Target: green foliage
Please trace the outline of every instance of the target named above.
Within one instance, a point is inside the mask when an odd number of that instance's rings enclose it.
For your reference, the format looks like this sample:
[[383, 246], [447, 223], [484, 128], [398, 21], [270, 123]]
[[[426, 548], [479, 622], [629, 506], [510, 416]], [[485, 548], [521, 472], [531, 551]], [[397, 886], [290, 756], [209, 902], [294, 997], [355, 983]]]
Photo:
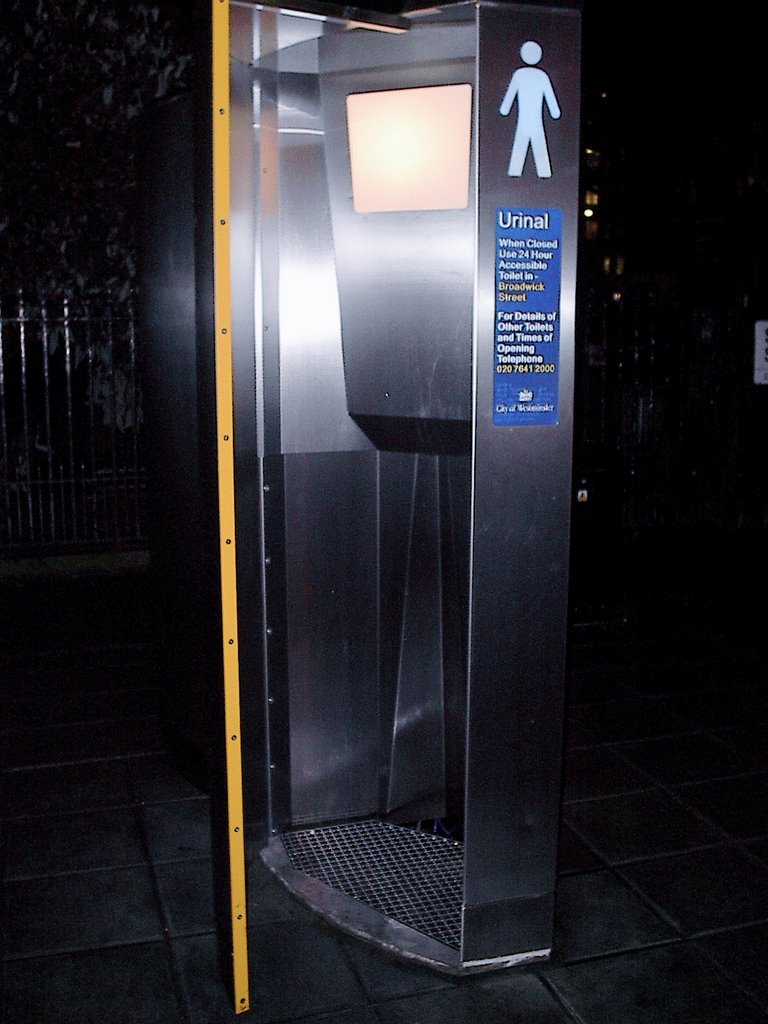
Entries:
[[4, 0], [0, 28], [0, 186], [0, 293], [22, 288], [42, 294], [110, 289], [118, 300], [129, 292], [135, 277], [134, 234], [136, 191], [133, 159], [141, 113], [149, 103], [189, 88], [192, 68], [192, 7], [181, 0], [127, 4], [114, 0], [75, 0], [59, 5], [50, 0]]

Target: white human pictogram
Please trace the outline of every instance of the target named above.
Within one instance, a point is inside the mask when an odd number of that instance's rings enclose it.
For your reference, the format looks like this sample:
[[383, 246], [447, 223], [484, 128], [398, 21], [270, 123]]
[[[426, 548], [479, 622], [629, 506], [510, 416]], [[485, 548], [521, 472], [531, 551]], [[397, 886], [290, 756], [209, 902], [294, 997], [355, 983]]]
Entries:
[[527, 66], [519, 68], [513, 73], [500, 109], [501, 116], [509, 115], [516, 98], [518, 106], [518, 115], [508, 171], [509, 176], [518, 177], [522, 175], [527, 153], [530, 146], [538, 178], [548, 178], [552, 175], [544, 124], [544, 108], [545, 102], [552, 119], [559, 119], [561, 112], [550, 78], [545, 71], [532, 65], [538, 64], [542, 56], [542, 48], [537, 42], [530, 40], [521, 45], [520, 56]]

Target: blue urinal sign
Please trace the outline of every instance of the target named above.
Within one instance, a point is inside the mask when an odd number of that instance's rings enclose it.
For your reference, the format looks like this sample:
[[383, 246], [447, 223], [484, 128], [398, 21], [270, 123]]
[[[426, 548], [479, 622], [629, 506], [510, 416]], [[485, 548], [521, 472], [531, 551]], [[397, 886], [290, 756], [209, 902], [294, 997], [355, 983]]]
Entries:
[[562, 234], [562, 211], [558, 209], [521, 209], [500, 206], [496, 212], [495, 322], [493, 420], [494, 425], [552, 425], [558, 423], [558, 399]]

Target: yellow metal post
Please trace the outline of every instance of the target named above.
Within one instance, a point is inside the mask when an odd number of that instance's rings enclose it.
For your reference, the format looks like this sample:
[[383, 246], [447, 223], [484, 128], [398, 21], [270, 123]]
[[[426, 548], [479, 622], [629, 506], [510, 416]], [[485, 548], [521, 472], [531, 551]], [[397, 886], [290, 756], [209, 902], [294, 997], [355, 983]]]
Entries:
[[230, 205], [230, 33], [228, 0], [212, 0], [213, 235], [215, 362], [219, 527], [225, 721], [228, 841], [231, 912], [232, 983], [236, 1013], [249, 1010], [247, 922], [238, 641], [235, 515], [233, 376], [231, 316]]

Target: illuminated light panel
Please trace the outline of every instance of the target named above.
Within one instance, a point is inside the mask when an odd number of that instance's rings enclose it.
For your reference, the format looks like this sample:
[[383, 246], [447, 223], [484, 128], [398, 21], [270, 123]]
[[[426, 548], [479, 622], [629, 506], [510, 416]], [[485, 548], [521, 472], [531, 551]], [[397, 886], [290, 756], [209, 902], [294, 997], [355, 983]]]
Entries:
[[469, 189], [472, 88], [466, 84], [351, 94], [346, 98], [354, 208], [359, 213], [428, 210], [465, 209], [469, 200]]

